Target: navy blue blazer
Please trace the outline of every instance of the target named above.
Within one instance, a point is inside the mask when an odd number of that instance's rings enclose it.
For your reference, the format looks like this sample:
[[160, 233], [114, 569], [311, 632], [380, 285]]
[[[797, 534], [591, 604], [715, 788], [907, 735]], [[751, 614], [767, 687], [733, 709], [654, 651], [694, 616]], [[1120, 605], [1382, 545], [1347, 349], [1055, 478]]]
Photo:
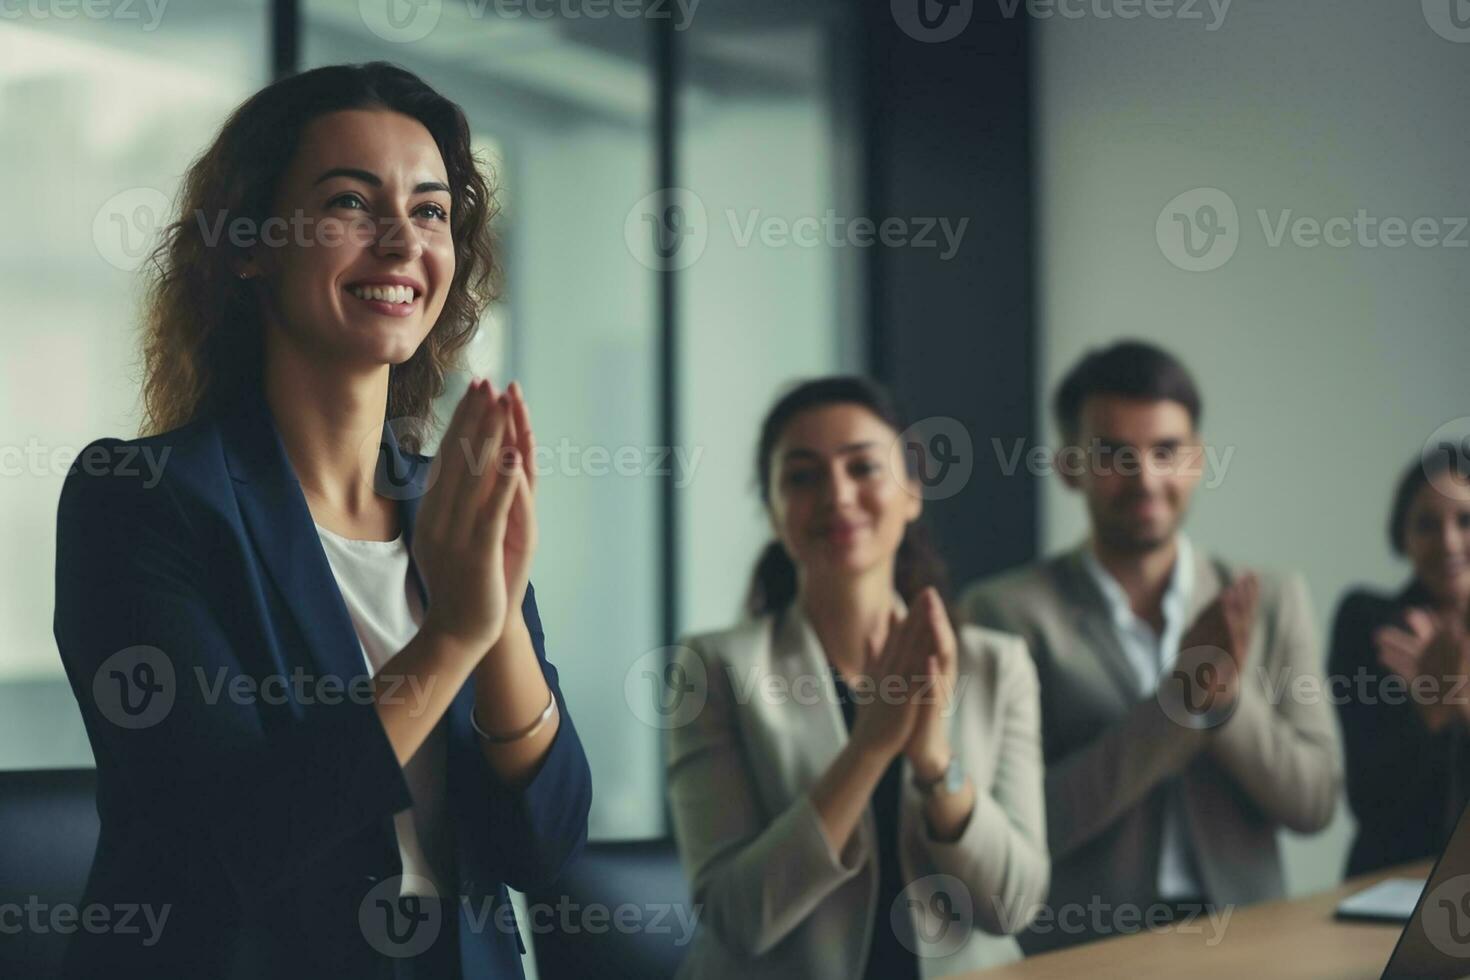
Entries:
[[[373, 706], [362, 649], [265, 399], [253, 396], [246, 404], [164, 434], [132, 440], [98, 438], [81, 451], [63, 485], [58, 514], [54, 633], [96, 757], [101, 835], [82, 906], [132, 906], [135, 933], [117, 929], [73, 933], [67, 956], [67, 976], [231, 977], [392, 977], [394, 957], [413, 948], [404, 926], [371, 919], [401, 870], [392, 816], [412, 805], [406, 780]], [[501, 782], [486, 762], [469, 723], [474, 681], [464, 684], [448, 710], [447, 809], [452, 816], [458, 896], [448, 913], [457, 915], [464, 978], [520, 977], [523, 946], [506, 889], [544, 890], [585, 844], [591, 795], [590, 769], [546, 652], [533, 591], [522, 607], [543, 672], [562, 716], [547, 758], [528, 785], [516, 791]], [[401, 525], [409, 543], [430, 460], [401, 450], [390, 426], [384, 426], [378, 488], [399, 501]], [[161, 931], [144, 925], [150, 905], [156, 922], [167, 908]]]

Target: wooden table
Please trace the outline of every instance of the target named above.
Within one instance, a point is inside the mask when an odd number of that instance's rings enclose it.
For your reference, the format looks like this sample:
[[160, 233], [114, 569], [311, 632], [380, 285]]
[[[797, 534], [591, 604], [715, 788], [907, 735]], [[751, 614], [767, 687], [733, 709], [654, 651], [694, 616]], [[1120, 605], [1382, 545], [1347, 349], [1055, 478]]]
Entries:
[[1352, 879], [1335, 889], [1312, 896], [1237, 908], [1218, 930], [1201, 919], [1201, 932], [1140, 932], [1028, 958], [1020, 962], [965, 975], [974, 980], [1038, 980], [1042, 978], [1100, 978], [1220, 980], [1378, 980], [1402, 930], [1398, 925], [1338, 922], [1332, 917], [1337, 904], [1348, 896], [1387, 877], [1427, 877], [1432, 863], [1420, 862]]

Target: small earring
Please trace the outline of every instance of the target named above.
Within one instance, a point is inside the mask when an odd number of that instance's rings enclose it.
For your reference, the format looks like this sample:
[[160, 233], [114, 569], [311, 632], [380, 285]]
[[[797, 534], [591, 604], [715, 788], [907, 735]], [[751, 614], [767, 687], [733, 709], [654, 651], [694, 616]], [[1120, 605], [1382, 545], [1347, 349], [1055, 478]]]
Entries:
[[240, 272], [238, 276], [240, 280], [246, 280], [250, 278], [249, 274], [246, 272]]

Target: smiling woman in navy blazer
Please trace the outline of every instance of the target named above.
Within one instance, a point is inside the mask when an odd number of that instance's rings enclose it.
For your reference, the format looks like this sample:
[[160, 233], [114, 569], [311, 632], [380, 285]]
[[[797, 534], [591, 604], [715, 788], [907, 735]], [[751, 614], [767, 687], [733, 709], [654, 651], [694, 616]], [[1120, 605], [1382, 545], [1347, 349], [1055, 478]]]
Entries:
[[491, 193], [472, 156], [464, 114], [410, 72], [379, 63], [318, 69], [271, 85], [239, 107], [185, 177], [179, 216], [152, 257], [144, 351], [145, 437], [97, 439], [81, 451], [63, 487], [58, 514], [55, 635], [96, 756], [101, 834], [83, 906], [133, 907], [137, 930], [78, 927], [68, 950], [68, 976], [231, 977], [518, 977], [523, 947], [506, 888], [545, 888], [584, 844], [592, 789], [586, 758], [547, 656], [529, 569], [536, 542], [534, 444], [525, 398], [476, 380], [458, 403], [434, 460], [418, 452], [438, 396], [495, 291]]

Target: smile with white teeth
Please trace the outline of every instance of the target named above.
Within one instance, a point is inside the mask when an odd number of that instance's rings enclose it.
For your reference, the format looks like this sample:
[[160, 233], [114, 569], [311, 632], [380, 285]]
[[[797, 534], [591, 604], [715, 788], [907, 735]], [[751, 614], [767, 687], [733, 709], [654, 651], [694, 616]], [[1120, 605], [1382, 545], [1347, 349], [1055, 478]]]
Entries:
[[415, 298], [415, 292], [412, 287], [404, 286], [354, 286], [349, 288], [349, 292], [360, 299], [402, 304], [410, 304]]

